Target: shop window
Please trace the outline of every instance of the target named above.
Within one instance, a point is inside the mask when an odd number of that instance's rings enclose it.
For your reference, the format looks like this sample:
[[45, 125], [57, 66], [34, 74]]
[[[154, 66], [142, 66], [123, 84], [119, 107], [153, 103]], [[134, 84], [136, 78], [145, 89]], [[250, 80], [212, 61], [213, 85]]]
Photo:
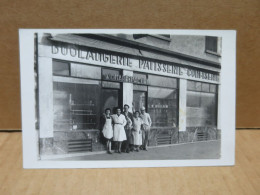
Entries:
[[178, 103], [177, 99], [178, 95], [176, 89], [171, 89], [155, 87], [148, 87], [148, 111], [151, 117], [152, 121], [152, 127], [175, 127], [177, 126], [178, 112]]
[[[210, 126], [214, 126], [214, 128], [217, 124], [217, 86], [213, 84], [203, 83], [191, 81], [188, 81], [187, 90], [188, 88], [187, 95], [187, 127], [191, 127]], [[193, 87], [198, 83], [202, 84], [201, 85], [201, 89], [200, 90]]]
[[217, 85], [213, 84], [210, 84], [210, 92], [213, 93], [217, 93]]
[[210, 90], [210, 84], [206, 83], [202, 83], [201, 88], [202, 91], [205, 92], [209, 92]]
[[206, 36], [206, 51], [208, 51], [216, 53], [218, 52], [218, 38], [216, 37]]
[[53, 60], [53, 75], [69, 76], [70, 76], [70, 64], [67, 62]]
[[177, 80], [176, 78], [164, 77], [163, 76], [149, 75], [148, 77], [148, 81], [150, 85], [155, 86], [163, 87], [172, 88], [177, 88], [178, 85]]
[[82, 84], [70, 82], [71, 83], [59, 82], [54, 82], [53, 85], [54, 107], [53, 106], [54, 114], [54, 130], [57, 131], [80, 130], [95, 129], [99, 128], [100, 110], [99, 104], [100, 102], [100, 90], [101, 92], [100, 82], [95, 81], [98, 84]]

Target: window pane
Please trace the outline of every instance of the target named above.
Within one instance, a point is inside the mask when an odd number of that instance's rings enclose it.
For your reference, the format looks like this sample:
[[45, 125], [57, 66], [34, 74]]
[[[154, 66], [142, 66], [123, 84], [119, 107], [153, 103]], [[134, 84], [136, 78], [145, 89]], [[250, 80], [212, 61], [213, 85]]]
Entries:
[[187, 107], [200, 107], [200, 93], [198, 92], [191, 91], [187, 91]]
[[217, 37], [213, 37], [207, 36], [206, 39], [206, 50], [213, 51], [213, 52], [217, 52], [217, 46], [218, 38]]
[[202, 83], [202, 91], [205, 92], [209, 92], [210, 85], [207, 83]]
[[196, 82], [194, 81], [189, 81], [188, 79], [187, 84], [187, 90], [194, 91], [196, 91], [196, 84], [195, 86]]
[[157, 86], [166, 87], [173, 88], [177, 88], [177, 80], [176, 78], [164, 77], [162, 76], [148, 75], [148, 81], [150, 85]]
[[178, 97], [176, 89], [169, 89], [153, 87], [149, 87], [148, 90], [148, 111], [151, 117], [152, 121], [152, 126], [155, 127], [176, 127], [177, 125], [177, 117], [178, 109], [177, 102], [178, 104], [177, 97]]
[[146, 92], [140, 91], [134, 91], [133, 94], [133, 109], [134, 107], [133, 111], [140, 111], [141, 107], [146, 107]]
[[69, 63], [67, 62], [58, 61], [54, 60], [53, 63], [53, 74], [56, 75], [60, 75], [69, 76], [70, 73], [69, 68], [70, 70], [69, 66]]
[[202, 83], [200, 82], [195, 82], [195, 91], [201, 91], [202, 89]]
[[187, 94], [187, 126], [189, 127], [210, 126], [216, 126], [217, 122], [217, 98], [216, 94], [199, 92], [188, 91]]
[[213, 84], [210, 84], [210, 92], [213, 93], [217, 93], [217, 85]]
[[99, 124], [100, 112], [99, 102], [100, 94], [100, 85], [71, 83], [53, 82], [54, 96], [54, 130], [64, 130], [62, 131], [71, 130], [78, 130], [93, 129], [97, 129]]
[[100, 67], [90, 66], [81, 64], [77, 64], [73, 63], [71, 65], [71, 76], [84, 78], [101, 79], [101, 69]]

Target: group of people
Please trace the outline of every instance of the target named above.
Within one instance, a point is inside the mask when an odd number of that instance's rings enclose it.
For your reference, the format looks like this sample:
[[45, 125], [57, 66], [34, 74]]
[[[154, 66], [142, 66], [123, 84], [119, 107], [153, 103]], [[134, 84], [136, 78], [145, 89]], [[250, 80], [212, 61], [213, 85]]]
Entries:
[[115, 143], [115, 152], [121, 153], [122, 143], [124, 143], [124, 151], [127, 153], [134, 151], [138, 151], [142, 149], [147, 151], [148, 140], [150, 129], [152, 122], [149, 114], [145, 112], [145, 107], [141, 107], [141, 112], [135, 110], [134, 114], [129, 111], [129, 105], [125, 104], [124, 107], [123, 113], [121, 113], [121, 109], [119, 108], [116, 109], [116, 114], [112, 114], [110, 108], [106, 108], [104, 116], [103, 115], [104, 120], [104, 124], [102, 132], [106, 140], [106, 144], [108, 153], [112, 155], [111, 146], [113, 140]]

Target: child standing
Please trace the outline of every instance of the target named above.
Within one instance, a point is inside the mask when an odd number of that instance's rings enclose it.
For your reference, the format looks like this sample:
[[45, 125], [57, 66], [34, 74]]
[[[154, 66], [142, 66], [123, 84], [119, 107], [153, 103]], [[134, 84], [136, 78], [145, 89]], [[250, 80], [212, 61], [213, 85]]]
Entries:
[[107, 108], [105, 109], [104, 124], [102, 132], [104, 136], [107, 140], [107, 145], [106, 143], [108, 153], [111, 154], [112, 154], [111, 149], [111, 143], [113, 136], [113, 135], [112, 118], [110, 114], [111, 113], [111, 109]]

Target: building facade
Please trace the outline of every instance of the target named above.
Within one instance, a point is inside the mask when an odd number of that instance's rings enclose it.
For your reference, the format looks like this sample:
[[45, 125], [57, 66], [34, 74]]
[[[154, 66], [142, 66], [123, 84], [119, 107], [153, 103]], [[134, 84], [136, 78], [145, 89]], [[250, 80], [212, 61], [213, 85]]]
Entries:
[[37, 122], [36, 126], [39, 132], [39, 147], [40, 155], [67, 154], [71, 153], [101, 151], [106, 148], [101, 133], [102, 126], [100, 120], [105, 108], [123, 107], [124, 104], [128, 104], [131, 111], [139, 110], [143, 105], [151, 116], [152, 124], [149, 140], [149, 146], [154, 146], [220, 139], [221, 128], [219, 124], [219, 104], [221, 61], [221, 38], [217, 37], [173, 35], [125, 34], [50, 34], [45, 33], [36, 35], [35, 53], [36, 59], [35, 65], [37, 98]]

